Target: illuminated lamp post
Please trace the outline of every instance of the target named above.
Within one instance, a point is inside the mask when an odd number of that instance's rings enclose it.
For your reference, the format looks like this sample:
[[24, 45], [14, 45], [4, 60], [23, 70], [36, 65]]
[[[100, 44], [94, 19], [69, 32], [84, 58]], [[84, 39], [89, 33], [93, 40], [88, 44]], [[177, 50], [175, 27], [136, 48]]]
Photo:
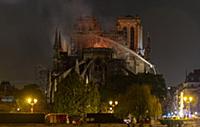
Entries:
[[193, 102], [193, 97], [189, 96], [186, 96], [183, 98], [186, 104], [186, 109], [188, 113], [188, 117], [190, 117], [191, 110], [191, 106], [190, 108], [191, 104], [192, 100]]
[[31, 113], [33, 113], [34, 106], [37, 102], [38, 100], [34, 98], [35, 99], [29, 98], [27, 100], [28, 104], [32, 105], [31, 106]]
[[118, 101], [114, 101], [110, 100], [109, 103], [109, 113], [114, 113], [114, 107], [118, 105]]

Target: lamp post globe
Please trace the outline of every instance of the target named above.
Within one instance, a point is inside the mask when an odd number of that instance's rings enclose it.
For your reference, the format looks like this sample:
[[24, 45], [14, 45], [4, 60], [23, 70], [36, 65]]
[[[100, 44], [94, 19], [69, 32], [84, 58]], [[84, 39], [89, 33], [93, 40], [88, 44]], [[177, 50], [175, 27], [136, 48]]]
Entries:
[[34, 110], [34, 105], [39, 101], [35, 98], [28, 98], [27, 101], [27, 103], [31, 105], [31, 110], [30, 108], [32, 114]]

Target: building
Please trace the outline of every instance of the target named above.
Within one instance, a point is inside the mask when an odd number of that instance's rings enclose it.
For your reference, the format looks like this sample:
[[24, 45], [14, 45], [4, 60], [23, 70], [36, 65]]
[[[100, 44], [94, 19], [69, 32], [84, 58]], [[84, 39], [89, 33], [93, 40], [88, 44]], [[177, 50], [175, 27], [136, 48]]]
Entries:
[[15, 88], [12, 84], [11, 85], [9, 81], [2, 81], [0, 84], [0, 112], [8, 112], [16, 110], [16, 101], [14, 97]]
[[183, 111], [183, 114], [187, 112], [190, 112], [190, 114], [199, 113], [200, 113], [200, 81], [200, 69], [196, 69], [193, 71], [186, 75], [186, 79], [184, 83], [182, 83], [178, 86], [177, 93], [177, 98], [178, 104], [177, 102], [177, 107], [178, 107], [180, 108], [178, 109]]
[[[54, 98], [54, 94], [57, 90], [57, 86], [61, 80], [65, 78], [69, 73], [74, 70], [84, 79], [89, 79], [87, 80], [92, 81], [100, 86], [105, 84], [106, 78], [111, 72], [114, 73], [136, 74], [139, 73], [152, 73], [156, 74], [155, 66], [149, 62], [150, 48], [150, 40], [149, 36], [144, 36], [141, 20], [139, 16], [125, 16], [117, 18], [116, 23], [115, 30], [109, 33], [104, 33], [102, 29], [100, 24], [95, 17], [80, 17], [74, 25], [74, 28], [70, 36], [70, 41], [67, 46], [63, 49], [63, 40], [61, 32], [57, 29], [55, 35], [54, 53], [53, 62], [53, 68], [49, 75], [49, 83], [47, 92], [48, 102], [53, 103]], [[144, 40], [148, 40], [145, 43]]]

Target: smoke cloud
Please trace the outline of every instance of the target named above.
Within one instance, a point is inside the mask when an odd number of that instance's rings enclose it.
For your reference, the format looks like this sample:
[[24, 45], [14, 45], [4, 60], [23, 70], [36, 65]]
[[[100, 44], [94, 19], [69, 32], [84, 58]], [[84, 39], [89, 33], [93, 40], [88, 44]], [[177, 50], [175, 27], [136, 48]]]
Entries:
[[15, 4], [21, 2], [23, 0], [0, 0], [0, 2], [8, 4]]
[[35, 67], [40, 64], [48, 68], [51, 66], [52, 56], [52, 47], [54, 39], [54, 35], [56, 27], [57, 27], [62, 31], [62, 35], [67, 38], [67, 34], [71, 31], [73, 25], [72, 24], [76, 18], [82, 16], [87, 15], [91, 15], [92, 12], [89, 5], [83, 0], [21, 0], [0, 0], [0, 36], [0, 56], [3, 60], [0, 64], [0, 80], [5, 80], [14, 81], [14, 83], [18, 83], [31, 82], [35, 81]]

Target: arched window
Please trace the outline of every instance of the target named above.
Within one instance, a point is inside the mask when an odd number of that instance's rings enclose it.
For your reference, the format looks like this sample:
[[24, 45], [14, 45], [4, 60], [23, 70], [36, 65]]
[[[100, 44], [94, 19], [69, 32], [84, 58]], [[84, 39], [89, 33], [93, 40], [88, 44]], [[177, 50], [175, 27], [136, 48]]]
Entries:
[[134, 37], [134, 32], [135, 32], [133, 27], [131, 27], [130, 32], [130, 49], [134, 49], [135, 48], [134, 45], [135, 38]]
[[123, 36], [126, 41], [127, 41], [127, 27], [124, 27], [123, 30]]

